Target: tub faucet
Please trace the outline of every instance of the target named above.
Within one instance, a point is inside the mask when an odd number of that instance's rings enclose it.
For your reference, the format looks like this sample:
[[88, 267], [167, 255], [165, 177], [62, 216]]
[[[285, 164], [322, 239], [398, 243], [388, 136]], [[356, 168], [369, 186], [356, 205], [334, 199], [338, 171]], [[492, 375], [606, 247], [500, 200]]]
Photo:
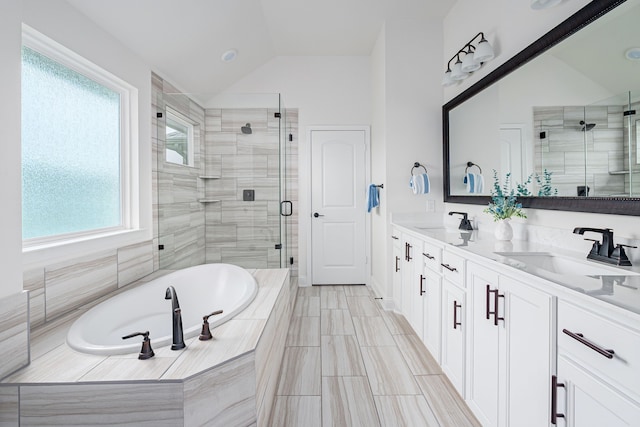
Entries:
[[177, 294], [173, 286], [169, 286], [166, 290], [165, 299], [172, 301], [173, 337], [173, 342], [171, 348], [173, 350], [179, 350], [185, 348], [186, 346], [184, 342], [182, 321], [181, 312], [178, 299]]

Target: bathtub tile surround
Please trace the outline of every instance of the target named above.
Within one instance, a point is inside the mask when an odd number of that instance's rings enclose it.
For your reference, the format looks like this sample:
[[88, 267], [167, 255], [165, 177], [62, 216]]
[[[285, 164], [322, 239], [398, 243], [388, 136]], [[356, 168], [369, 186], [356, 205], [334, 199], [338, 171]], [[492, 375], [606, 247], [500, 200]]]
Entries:
[[132, 282], [153, 272], [153, 249], [151, 240], [119, 249], [117, 253], [118, 279], [118, 287], [124, 286]]
[[[292, 339], [287, 342], [287, 357], [284, 362], [270, 426], [288, 426], [292, 425], [329, 426], [365, 425], [369, 427], [411, 425], [480, 426], [463, 401], [450, 385], [439, 367], [403, 316], [384, 310], [373, 299], [373, 294], [367, 286], [320, 286], [299, 288], [298, 295], [289, 333], [290, 337], [298, 337], [301, 331], [315, 323], [299, 319], [318, 319], [318, 311], [312, 308], [315, 297], [330, 305], [351, 297], [369, 298], [376, 308], [376, 316], [371, 312], [361, 313], [353, 303], [346, 309], [320, 309], [321, 343], [313, 341], [305, 343]], [[392, 337], [391, 342], [364, 341], [354, 324], [361, 325], [375, 321], [379, 332]], [[320, 362], [315, 360], [320, 344]], [[343, 325], [337, 325], [338, 318]]]
[[29, 292], [29, 300], [30, 322], [31, 328], [41, 325], [45, 322], [45, 292], [44, 288], [45, 284], [45, 273], [44, 268], [38, 268], [23, 272], [23, 289]]
[[[90, 307], [101, 302], [103, 298], [36, 328], [32, 335], [34, 355], [31, 365], [6, 378], [0, 385], [0, 416], [12, 421], [7, 425], [112, 425], [137, 426], [144, 422], [162, 426], [229, 426], [264, 425], [271, 416], [290, 317], [297, 290], [297, 282], [290, 279], [288, 269], [251, 271], [259, 285], [259, 295], [239, 316], [212, 330], [213, 340], [200, 342], [196, 337], [186, 341], [187, 350], [179, 352], [169, 350], [169, 346], [154, 348], [156, 356], [150, 360], [139, 361], [136, 354], [113, 356], [100, 356], [77, 353], [65, 345], [66, 332], [73, 321]], [[154, 272], [137, 282], [142, 283], [169, 272]]]
[[29, 363], [29, 319], [28, 315], [29, 309], [28, 291], [21, 293], [0, 299], [0, 342], [2, 342], [0, 349], [0, 379], [25, 366]]

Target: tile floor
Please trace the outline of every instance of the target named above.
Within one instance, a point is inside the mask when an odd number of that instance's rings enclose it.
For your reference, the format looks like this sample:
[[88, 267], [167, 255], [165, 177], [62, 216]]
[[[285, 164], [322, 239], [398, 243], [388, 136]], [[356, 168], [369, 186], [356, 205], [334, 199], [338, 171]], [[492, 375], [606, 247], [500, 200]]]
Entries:
[[299, 289], [287, 340], [270, 426], [342, 426], [390, 426], [399, 427], [452, 426], [459, 427], [480, 425], [446, 379], [438, 365], [409, 325], [404, 317], [382, 309], [367, 286], [317, 286]]

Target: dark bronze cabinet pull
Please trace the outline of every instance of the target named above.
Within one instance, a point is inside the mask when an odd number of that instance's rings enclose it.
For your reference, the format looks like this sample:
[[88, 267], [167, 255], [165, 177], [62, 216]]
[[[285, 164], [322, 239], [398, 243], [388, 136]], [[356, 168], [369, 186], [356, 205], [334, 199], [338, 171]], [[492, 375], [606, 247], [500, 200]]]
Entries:
[[432, 260], [435, 258], [435, 257], [427, 253], [423, 253], [423, 257], [424, 256], [429, 259]]
[[[498, 325], [499, 320], [505, 321], [504, 317], [498, 317], [499, 298], [504, 298], [504, 294], [499, 294], [499, 289], [491, 290], [488, 283], [486, 286], [486, 319], [488, 320], [490, 318], [490, 314], [494, 316], [494, 325]], [[494, 309], [492, 312], [490, 309], [490, 295], [492, 292], [494, 295]]]
[[486, 286], [486, 319], [489, 320], [492, 313], [490, 310], [490, 292], [491, 294], [490, 286], [488, 283]]
[[557, 418], [564, 418], [566, 415], [557, 413], [557, 388], [560, 387], [564, 388], [566, 384], [558, 383], [556, 375], [552, 375], [551, 390], [551, 424], [556, 425]]
[[412, 244], [411, 246], [408, 242], [407, 245], [407, 261], [411, 261], [413, 258], [412, 259], [411, 254]]
[[397, 255], [395, 258], [395, 272], [396, 272], [400, 271], [399, 266], [399, 259], [400, 259]]
[[423, 282], [425, 278], [421, 273], [420, 278], [420, 296], [427, 292], [423, 290]]
[[574, 333], [566, 329], [563, 329], [563, 333], [578, 341], [586, 346], [602, 355], [608, 359], [612, 359], [614, 354], [615, 354], [614, 350], [610, 349], [604, 349], [601, 347], [584, 338], [583, 334], [579, 333]]
[[391, 237], [393, 238], [391, 239], [398, 240], [400, 239], [396, 236], [392, 235]]
[[441, 263], [441, 267], [442, 266], [449, 270], [449, 271], [456, 272], [457, 272], [457, 269], [455, 267], [451, 267], [449, 264], [445, 264]]
[[457, 326], [461, 326], [463, 324], [460, 322], [458, 322], [457, 317], [457, 310], [458, 308], [462, 308], [462, 305], [457, 303], [458, 302], [454, 300], [453, 309], [453, 325], [454, 329], [457, 329]]
[[409, 260], [408, 256], [409, 257], [408, 253], [409, 249], [409, 245], [406, 241], [405, 243], [405, 261], [408, 261]]

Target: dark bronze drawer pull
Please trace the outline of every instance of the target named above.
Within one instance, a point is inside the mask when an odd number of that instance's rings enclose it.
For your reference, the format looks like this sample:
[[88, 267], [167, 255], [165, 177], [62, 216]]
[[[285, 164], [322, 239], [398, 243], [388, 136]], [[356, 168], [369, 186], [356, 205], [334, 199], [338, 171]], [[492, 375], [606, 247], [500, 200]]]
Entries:
[[445, 264], [441, 263], [441, 267], [442, 266], [449, 270], [449, 271], [456, 272], [457, 272], [457, 269], [455, 267], [451, 267], [449, 264]]
[[435, 257], [427, 253], [423, 253], [423, 257], [424, 256], [429, 259], [431, 260], [435, 259]]
[[560, 387], [564, 388], [566, 384], [558, 383], [556, 375], [552, 375], [551, 394], [551, 424], [556, 425], [557, 418], [564, 418], [566, 415], [557, 413], [557, 388]]
[[427, 292], [423, 290], [423, 282], [425, 278], [421, 273], [420, 278], [420, 296]]
[[399, 266], [399, 262], [400, 258], [396, 256], [395, 259], [395, 272], [396, 272], [400, 271]]
[[396, 236], [392, 235], [391, 237], [393, 238], [391, 239], [398, 240], [400, 239]]
[[574, 333], [566, 329], [563, 329], [563, 333], [564, 333], [588, 347], [611, 360], [615, 354], [614, 350], [610, 349], [604, 349], [588, 340], [580, 333]]
[[453, 309], [453, 320], [454, 326], [453, 324], [454, 329], [457, 329], [457, 326], [461, 326], [463, 324], [460, 322], [458, 322], [457, 317], [457, 308], [462, 308], [462, 305], [457, 303], [458, 302], [454, 300]]

